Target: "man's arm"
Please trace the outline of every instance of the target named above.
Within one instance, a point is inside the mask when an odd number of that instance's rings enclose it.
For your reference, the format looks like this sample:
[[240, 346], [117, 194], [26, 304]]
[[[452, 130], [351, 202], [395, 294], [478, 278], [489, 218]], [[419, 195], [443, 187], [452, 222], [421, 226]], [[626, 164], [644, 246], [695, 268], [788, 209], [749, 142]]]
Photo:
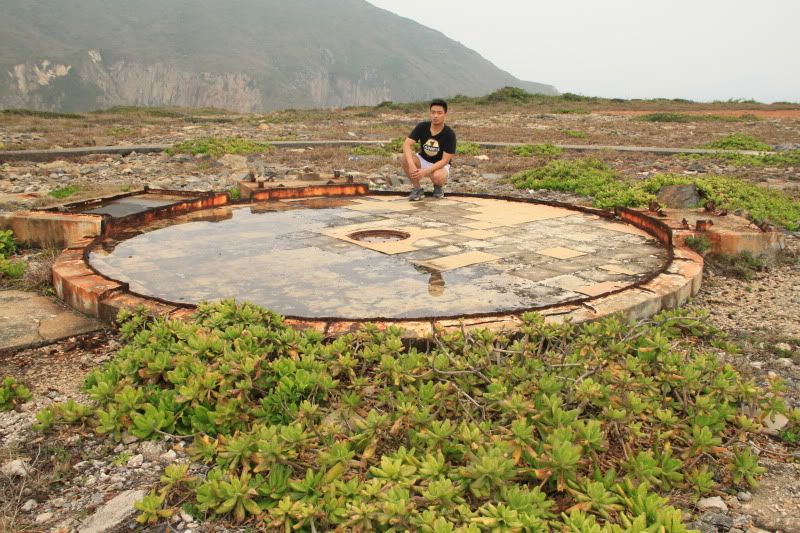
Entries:
[[414, 152], [413, 147], [417, 141], [411, 137], [407, 137], [404, 142], [403, 147], [403, 151], [404, 157], [410, 169], [415, 169], [416, 165], [414, 161]]

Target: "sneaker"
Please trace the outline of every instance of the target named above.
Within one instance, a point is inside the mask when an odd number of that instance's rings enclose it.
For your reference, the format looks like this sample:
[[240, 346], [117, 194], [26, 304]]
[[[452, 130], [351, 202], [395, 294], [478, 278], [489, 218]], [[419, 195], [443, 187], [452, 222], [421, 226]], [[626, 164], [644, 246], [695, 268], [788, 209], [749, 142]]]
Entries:
[[433, 197], [437, 199], [439, 199], [444, 198], [444, 194], [443, 187], [439, 186], [434, 186], [433, 191]]
[[424, 189], [422, 188], [415, 188], [417, 189], [412, 189], [411, 192], [408, 197], [409, 201], [417, 201], [422, 199], [424, 195]]

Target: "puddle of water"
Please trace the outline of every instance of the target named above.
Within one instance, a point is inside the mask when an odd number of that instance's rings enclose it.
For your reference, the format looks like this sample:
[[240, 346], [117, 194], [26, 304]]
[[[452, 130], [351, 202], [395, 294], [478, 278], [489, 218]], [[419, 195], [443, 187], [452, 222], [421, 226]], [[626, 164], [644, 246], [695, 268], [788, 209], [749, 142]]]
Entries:
[[149, 209], [173, 204], [181, 200], [169, 199], [158, 199], [136, 196], [132, 196], [111, 201], [102, 205], [81, 211], [80, 212], [86, 214], [107, 214], [114, 218], [119, 218], [130, 215], [143, 212]]
[[[412, 254], [386, 255], [322, 233], [334, 227], [354, 224], [354, 211], [336, 202], [314, 201], [311, 209], [308, 202], [273, 202], [256, 206], [202, 211], [149, 225], [145, 232], [120, 242], [106, 243], [91, 254], [90, 262], [100, 272], [114, 279], [129, 283], [133, 292], [177, 302], [194, 303], [231, 297], [250, 301], [285, 315], [308, 317], [374, 318], [416, 318], [498, 312], [560, 303], [583, 296], [568, 290], [556, 289], [511, 273], [516, 264], [479, 264], [442, 272], [414, 264]], [[380, 227], [403, 227], [404, 220], [361, 214]], [[425, 253], [451, 255], [453, 244], [444, 241], [434, 246], [425, 248]], [[470, 230], [454, 226], [446, 229], [454, 231]], [[412, 211], [408, 216], [425, 216]]]

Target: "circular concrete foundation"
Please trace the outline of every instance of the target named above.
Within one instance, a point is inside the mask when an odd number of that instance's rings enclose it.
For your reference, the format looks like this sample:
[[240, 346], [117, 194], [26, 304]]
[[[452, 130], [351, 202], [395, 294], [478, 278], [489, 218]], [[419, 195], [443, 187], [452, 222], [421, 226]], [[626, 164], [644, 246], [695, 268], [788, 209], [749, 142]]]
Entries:
[[499, 315], [582, 303], [639, 285], [665, 269], [671, 258], [667, 247], [642, 229], [589, 212], [535, 203], [465, 196], [410, 202], [398, 195], [365, 196], [276, 200], [257, 204], [199, 211], [136, 228], [137, 235], [107, 241], [90, 251], [89, 264], [102, 276], [127, 285], [129, 292], [176, 304], [196, 304], [201, 301], [228, 298], [252, 301], [286, 316], [314, 320], [418, 320]]

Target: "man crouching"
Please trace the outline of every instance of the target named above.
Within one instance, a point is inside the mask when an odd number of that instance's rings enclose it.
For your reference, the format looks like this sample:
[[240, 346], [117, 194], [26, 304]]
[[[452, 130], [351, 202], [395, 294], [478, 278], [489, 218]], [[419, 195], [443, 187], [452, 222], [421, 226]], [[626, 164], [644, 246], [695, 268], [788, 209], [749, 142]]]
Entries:
[[[433, 198], [444, 198], [443, 188], [449, 177], [450, 162], [456, 151], [456, 134], [449, 126], [445, 125], [448, 107], [446, 101], [437, 99], [432, 101], [430, 105], [430, 121], [420, 122], [413, 130], [406, 139], [403, 146], [402, 166], [405, 173], [412, 183], [413, 187], [408, 197], [410, 201], [421, 200], [424, 196], [424, 190], [420, 184], [420, 180], [425, 177], [429, 178], [433, 184]], [[416, 142], [420, 142], [421, 147], [419, 153], [415, 154], [412, 147]]]

